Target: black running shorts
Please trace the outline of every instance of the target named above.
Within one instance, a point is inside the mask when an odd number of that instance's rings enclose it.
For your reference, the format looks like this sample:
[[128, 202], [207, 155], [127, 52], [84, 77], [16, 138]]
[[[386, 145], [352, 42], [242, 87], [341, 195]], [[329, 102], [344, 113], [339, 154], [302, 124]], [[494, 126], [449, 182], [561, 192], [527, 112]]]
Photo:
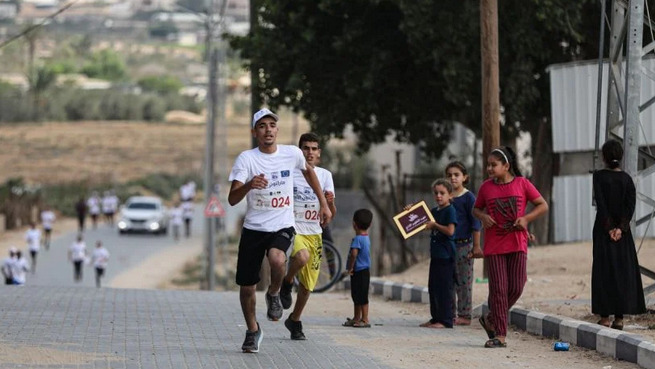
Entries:
[[370, 278], [370, 269], [365, 269], [363, 270], [354, 272], [351, 278], [351, 295], [354, 305], [365, 305], [369, 303], [368, 296], [369, 292]]
[[269, 249], [274, 248], [286, 252], [292, 242], [295, 231], [293, 227], [288, 227], [275, 232], [265, 232], [252, 230], [243, 228], [238, 249], [238, 255], [236, 277], [236, 284], [242, 286], [249, 286], [257, 284], [260, 280], [260, 271], [263, 260]]

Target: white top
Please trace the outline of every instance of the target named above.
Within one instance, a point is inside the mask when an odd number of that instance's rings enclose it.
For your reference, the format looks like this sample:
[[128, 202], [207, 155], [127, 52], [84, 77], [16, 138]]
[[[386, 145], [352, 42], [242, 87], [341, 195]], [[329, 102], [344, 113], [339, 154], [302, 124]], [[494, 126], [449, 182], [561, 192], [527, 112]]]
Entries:
[[115, 213], [118, 207], [118, 200], [117, 196], [113, 195], [107, 195], [109, 196], [104, 196], [102, 200], [102, 207], [103, 213]]
[[[300, 170], [294, 171], [294, 205], [295, 227], [297, 234], [306, 235], [314, 235], [323, 233], [320, 224], [320, 203], [318, 197], [308, 183]], [[334, 193], [334, 186], [331, 172], [323, 168], [315, 167], [314, 169], [319, 181], [321, 188], [324, 192], [329, 191]]]
[[16, 263], [17, 259], [16, 257], [8, 257], [3, 260], [2, 267], [2, 271], [8, 278], [12, 278], [13, 269], [14, 267], [13, 265]]
[[30, 270], [29, 263], [24, 256], [19, 259], [17, 259], [11, 264], [12, 276], [14, 283], [19, 284], [25, 284], [26, 280], [26, 272]]
[[195, 196], [196, 188], [195, 182], [190, 182], [180, 186], [180, 196], [183, 201], [186, 201], [191, 199]]
[[89, 209], [89, 213], [92, 214], [99, 214], [100, 212], [100, 199], [95, 196], [91, 196], [87, 201], [87, 206]]
[[106, 269], [108, 261], [110, 255], [107, 249], [103, 247], [98, 248], [94, 249], [92, 256], [93, 266], [96, 268]]
[[41, 212], [41, 219], [44, 229], [52, 229], [53, 224], [56, 219], [55, 213], [50, 210], [45, 210]]
[[30, 229], [26, 231], [25, 235], [25, 239], [29, 248], [30, 251], [39, 251], [40, 249], [40, 244], [41, 234], [40, 230], [36, 229]]
[[180, 207], [175, 207], [177, 208], [172, 208], [169, 212], [169, 213], [171, 220], [171, 224], [174, 225], [182, 225], [183, 223], [183, 209]]
[[182, 215], [184, 219], [192, 219], [193, 217], [194, 209], [194, 205], [193, 203], [189, 201], [190, 202], [184, 202], [181, 206], [182, 211]]
[[306, 170], [306, 162], [301, 150], [297, 146], [285, 145], [277, 145], [277, 151], [271, 154], [263, 153], [257, 148], [242, 152], [237, 158], [230, 174], [229, 181], [238, 181], [245, 184], [257, 175], [264, 174], [268, 182], [268, 188], [262, 190], [252, 189], [246, 194], [247, 204], [247, 210], [243, 227], [252, 230], [266, 232], [274, 232], [281, 229], [294, 226], [293, 199], [293, 173], [295, 169]]
[[81, 242], [74, 242], [69, 248], [69, 249], [71, 253], [71, 259], [74, 261], [81, 261], [85, 259], [86, 255], [86, 245], [84, 241], [79, 241]]

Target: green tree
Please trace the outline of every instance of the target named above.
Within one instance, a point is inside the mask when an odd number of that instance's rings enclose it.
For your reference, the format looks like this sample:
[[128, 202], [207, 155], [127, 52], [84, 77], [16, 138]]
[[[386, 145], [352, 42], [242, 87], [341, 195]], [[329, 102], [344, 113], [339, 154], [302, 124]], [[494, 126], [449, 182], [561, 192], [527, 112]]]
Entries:
[[92, 78], [98, 78], [113, 81], [118, 81], [126, 78], [127, 74], [125, 65], [118, 53], [108, 49], [102, 50], [92, 54], [90, 60], [82, 67], [82, 73]]
[[[252, 87], [274, 108], [283, 105], [304, 113], [315, 131], [324, 135], [341, 135], [346, 124], [351, 123], [364, 150], [393, 132], [397, 140], [418, 144], [428, 156], [438, 156], [442, 151], [452, 121], [460, 121], [479, 133], [481, 117], [480, 70], [479, 2], [452, 0], [359, 0], [346, 2], [334, 0], [261, 0], [259, 18], [262, 26], [247, 36], [231, 38], [231, 43], [251, 65], [261, 66]], [[505, 123], [502, 129], [506, 139], [515, 137], [520, 130], [532, 133], [535, 166], [543, 170], [535, 172], [535, 180], [547, 199], [550, 189], [552, 148], [550, 144], [550, 90], [545, 68], [550, 64], [594, 56], [600, 13], [597, 2], [589, 0], [571, 2], [564, 0], [509, 0], [499, 4], [500, 84]]]

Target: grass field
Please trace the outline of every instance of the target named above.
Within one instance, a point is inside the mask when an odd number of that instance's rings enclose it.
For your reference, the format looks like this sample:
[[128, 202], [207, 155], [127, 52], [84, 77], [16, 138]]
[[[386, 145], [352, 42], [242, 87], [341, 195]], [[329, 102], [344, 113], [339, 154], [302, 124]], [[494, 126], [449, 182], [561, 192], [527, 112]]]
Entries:
[[[84, 181], [90, 184], [105, 183], [118, 183], [143, 177], [151, 173], [185, 174], [192, 173], [202, 174], [205, 148], [205, 125], [107, 121], [87, 122], [59, 122], [6, 124], [0, 125], [0, 183], [10, 178], [23, 177], [28, 184], [49, 184]], [[238, 153], [250, 147], [249, 122], [246, 118], [225, 127], [216, 127], [216, 170], [222, 172], [219, 168], [223, 166], [229, 169]], [[296, 139], [292, 137], [291, 117], [282, 114], [278, 143], [293, 143]], [[307, 130], [307, 124], [301, 119], [297, 132], [302, 133]]]

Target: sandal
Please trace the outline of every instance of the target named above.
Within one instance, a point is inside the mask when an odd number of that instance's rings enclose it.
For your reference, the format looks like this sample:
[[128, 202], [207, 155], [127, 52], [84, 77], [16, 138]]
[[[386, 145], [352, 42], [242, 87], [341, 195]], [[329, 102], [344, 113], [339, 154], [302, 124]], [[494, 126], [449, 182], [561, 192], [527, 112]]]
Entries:
[[603, 324], [603, 319], [599, 319], [601, 320], [598, 320], [596, 324], [606, 327], [610, 327], [610, 323], [609, 320], [604, 323]]
[[496, 338], [494, 338], [487, 341], [484, 346], [486, 348], [502, 348], [507, 347], [507, 343], [505, 342], [503, 342]]
[[496, 339], [495, 338], [495, 331], [489, 328], [486, 321], [484, 316], [479, 317], [479, 321], [481, 325], [487, 334], [490, 340]]
[[358, 321], [355, 320], [350, 318], [347, 318], [345, 322], [342, 325], [342, 326], [347, 327], [353, 327]]
[[611, 325], [611, 328], [619, 330], [623, 330], [624, 324], [623, 326], [623, 322], [618, 322], [618, 324], [615, 320]]
[[471, 323], [471, 319], [461, 318], [463, 317], [457, 317], [455, 320], [454, 325], [461, 326], [469, 326]]
[[369, 328], [371, 327], [370, 323], [362, 321], [358, 321], [354, 323], [352, 327], [357, 328]]

